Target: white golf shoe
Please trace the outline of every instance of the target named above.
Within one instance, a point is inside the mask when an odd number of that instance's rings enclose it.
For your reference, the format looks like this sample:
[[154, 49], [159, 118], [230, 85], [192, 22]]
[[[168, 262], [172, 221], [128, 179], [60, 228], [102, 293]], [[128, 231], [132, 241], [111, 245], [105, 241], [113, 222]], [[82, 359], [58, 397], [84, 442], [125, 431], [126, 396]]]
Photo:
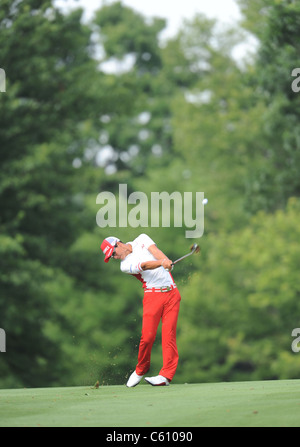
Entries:
[[127, 382], [126, 386], [129, 387], [134, 387], [139, 384], [143, 377], [143, 375], [139, 376], [136, 372], [135, 370], [130, 376]]
[[160, 375], [156, 375], [158, 376], [150, 377], [145, 377], [145, 381], [152, 385], [153, 386], [168, 386], [170, 382], [169, 381], [168, 379]]

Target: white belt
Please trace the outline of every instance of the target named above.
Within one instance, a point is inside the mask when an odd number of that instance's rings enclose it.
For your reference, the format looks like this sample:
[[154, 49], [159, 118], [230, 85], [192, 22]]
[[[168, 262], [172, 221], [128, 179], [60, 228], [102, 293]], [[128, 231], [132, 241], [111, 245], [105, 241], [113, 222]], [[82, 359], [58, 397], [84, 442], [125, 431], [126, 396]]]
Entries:
[[153, 287], [154, 288], [147, 288], [146, 287], [145, 292], [168, 292], [176, 288], [176, 285], [172, 285], [170, 286], [165, 286], [157, 288]]

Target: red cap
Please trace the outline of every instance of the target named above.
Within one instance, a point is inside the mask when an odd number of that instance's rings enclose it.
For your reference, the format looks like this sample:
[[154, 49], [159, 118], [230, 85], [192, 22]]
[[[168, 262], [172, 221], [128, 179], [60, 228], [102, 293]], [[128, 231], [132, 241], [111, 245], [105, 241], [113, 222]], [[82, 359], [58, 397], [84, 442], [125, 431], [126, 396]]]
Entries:
[[114, 247], [115, 247], [118, 241], [120, 241], [121, 240], [115, 237], [109, 237], [105, 239], [104, 239], [101, 245], [101, 249], [105, 255], [104, 262], [106, 262], [107, 263], [112, 255]]

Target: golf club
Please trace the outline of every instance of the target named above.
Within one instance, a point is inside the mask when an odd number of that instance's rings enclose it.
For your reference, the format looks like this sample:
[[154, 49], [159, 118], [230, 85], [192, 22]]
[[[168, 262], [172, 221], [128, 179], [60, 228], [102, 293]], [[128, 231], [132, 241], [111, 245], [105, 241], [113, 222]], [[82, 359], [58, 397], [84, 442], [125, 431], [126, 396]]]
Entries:
[[172, 265], [174, 265], [176, 264], [187, 257], [193, 254], [193, 253], [197, 253], [200, 252], [200, 248], [197, 243], [193, 244], [190, 248], [191, 252], [179, 258], [172, 263]]

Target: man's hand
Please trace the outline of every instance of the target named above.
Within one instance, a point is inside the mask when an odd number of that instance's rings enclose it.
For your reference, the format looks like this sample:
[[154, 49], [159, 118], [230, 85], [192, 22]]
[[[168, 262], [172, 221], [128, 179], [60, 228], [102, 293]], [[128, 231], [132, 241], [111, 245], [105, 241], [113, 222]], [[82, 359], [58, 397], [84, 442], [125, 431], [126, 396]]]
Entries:
[[172, 265], [172, 261], [158, 248], [155, 244], [148, 246], [148, 251], [159, 261], [161, 261], [161, 265], [168, 271], [172, 270], [173, 266]]
[[173, 267], [172, 265], [172, 261], [170, 259], [166, 258], [164, 258], [161, 262], [161, 266], [163, 266], [167, 271], [171, 271]]
[[169, 271], [172, 270], [173, 266], [172, 265], [172, 261], [160, 250], [158, 248], [155, 244], [148, 246], [148, 251], [157, 259], [154, 261], [147, 261], [142, 263], [141, 266], [143, 270], [149, 270], [157, 268], [161, 266], [163, 266], [165, 270]]
[[141, 263], [141, 268], [144, 270], [150, 270], [158, 268], [162, 266], [165, 270], [169, 271], [172, 270], [172, 261], [167, 258], [164, 258], [162, 259], [150, 261], [146, 261]]

